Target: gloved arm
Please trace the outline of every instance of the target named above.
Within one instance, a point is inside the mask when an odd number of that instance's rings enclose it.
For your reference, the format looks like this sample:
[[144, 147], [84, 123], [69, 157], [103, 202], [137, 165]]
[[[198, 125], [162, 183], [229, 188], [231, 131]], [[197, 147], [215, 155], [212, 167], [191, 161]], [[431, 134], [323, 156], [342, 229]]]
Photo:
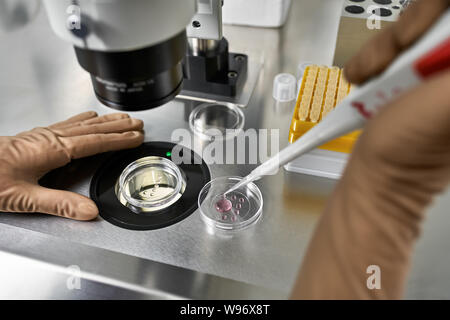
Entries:
[[78, 194], [66, 191], [48, 189], [38, 185], [38, 180], [51, 170], [68, 164], [71, 160], [89, 156], [104, 152], [136, 147], [143, 142], [144, 136], [142, 132], [143, 124], [141, 120], [133, 119], [125, 114], [111, 114], [99, 117], [95, 112], [85, 112], [62, 122], [43, 128], [36, 128], [30, 131], [24, 132], [12, 137], [0, 137], [0, 212], [38, 212], [61, 216], [78, 220], [92, 220], [98, 215], [98, 210], [94, 202], [88, 198]]
[[[400, 97], [385, 107], [368, 123], [355, 147], [344, 174], [327, 205], [313, 236], [303, 262], [292, 297], [304, 299], [369, 299], [374, 298], [395, 299], [402, 298], [414, 244], [418, 237], [425, 210], [435, 195], [445, 189], [450, 179], [450, 72], [446, 71], [436, 75], [418, 88]], [[450, 4], [449, 0], [423, 0], [411, 6], [405, 13], [397, 25], [383, 32], [364, 47], [361, 51], [346, 67], [346, 76], [351, 82], [360, 83], [380, 72], [402, 51], [408, 47], [429, 28]], [[381, 289], [370, 290], [367, 286], [367, 268], [372, 265], [380, 266]]]

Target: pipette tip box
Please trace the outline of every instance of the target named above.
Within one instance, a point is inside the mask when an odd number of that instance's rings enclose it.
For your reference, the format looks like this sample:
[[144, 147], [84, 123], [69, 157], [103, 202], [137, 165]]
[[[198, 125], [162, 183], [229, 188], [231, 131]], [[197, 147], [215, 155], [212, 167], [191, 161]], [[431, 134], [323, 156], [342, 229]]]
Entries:
[[[331, 67], [312, 65], [308, 65], [303, 73], [296, 104], [291, 124], [289, 136], [289, 144], [294, 142], [319, 122], [343, 100], [349, 93], [352, 89], [352, 85], [347, 82], [343, 74], [343, 70], [337, 67]], [[335, 179], [340, 178], [345, 167], [348, 157], [352, 150], [353, 146], [360, 134], [360, 131], [355, 131], [327, 143], [287, 164], [284, 168], [288, 171], [325, 177]]]

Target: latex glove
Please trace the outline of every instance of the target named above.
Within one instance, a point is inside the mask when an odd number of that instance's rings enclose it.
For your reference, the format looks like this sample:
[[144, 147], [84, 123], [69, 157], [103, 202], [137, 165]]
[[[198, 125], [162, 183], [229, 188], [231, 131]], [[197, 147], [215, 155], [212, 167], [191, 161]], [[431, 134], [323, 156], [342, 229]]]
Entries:
[[30, 131], [24, 132], [12, 137], [0, 137], [0, 212], [38, 212], [61, 216], [78, 220], [90, 220], [98, 216], [98, 210], [95, 204], [91, 199], [72, 192], [48, 189], [38, 185], [38, 180], [51, 170], [68, 164], [71, 160], [89, 156], [108, 151], [137, 147], [143, 142], [144, 136], [142, 132], [143, 124], [141, 120], [133, 119], [125, 114], [111, 114], [99, 117], [95, 112], [86, 112], [73, 117], [65, 121], [43, 128], [36, 128]]
[[[367, 299], [374, 298], [397, 299], [403, 296], [414, 243], [418, 237], [425, 210], [436, 194], [441, 192], [447, 187], [450, 177], [450, 71], [445, 71], [435, 76], [416, 89], [405, 94], [385, 107], [368, 123], [355, 147], [344, 174], [321, 217], [304, 259], [292, 298], [321, 299]], [[361, 51], [345, 68], [347, 78], [354, 83], [360, 83], [380, 72], [403, 50], [409, 46], [433, 24], [449, 5], [448, 0], [424, 0], [414, 4], [405, 13], [397, 25], [383, 32], [364, 47]], [[368, 277], [367, 268], [372, 265], [380, 266], [381, 289], [370, 290], [367, 285]]]

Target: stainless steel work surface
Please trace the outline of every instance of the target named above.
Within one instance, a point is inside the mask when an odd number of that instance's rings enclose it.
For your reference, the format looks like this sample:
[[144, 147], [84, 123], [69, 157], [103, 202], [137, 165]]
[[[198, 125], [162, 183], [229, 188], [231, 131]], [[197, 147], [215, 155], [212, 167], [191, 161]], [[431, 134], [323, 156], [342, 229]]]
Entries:
[[[173, 266], [278, 291], [282, 295], [267, 293], [267, 297], [286, 297], [293, 283], [315, 225], [335, 184], [332, 180], [280, 171], [277, 175], [264, 178], [257, 182], [264, 197], [263, 217], [256, 225], [232, 237], [224, 237], [208, 233], [198, 211], [176, 225], [153, 231], [132, 231], [119, 228], [99, 218], [91, 222], [80, 222], [37, 214], [0, 214], [0, 245], [10, 243], [13, 230], [3, 224], [19, 227], [24, 240], [15, 245], [14, 253], [39, 259], [52, 256], [52, 251], [42, 255], [26, 254], [36, 249], [46, 250], [42, 243], [61, 240], [71, 250], [70, 243], [75, 242], [79, 263], [97, 256], [100, 260], [107, 256], [111, 264], [122, 254], [159, 263], [158, 270]], [[0, 34], [0, 135], [10, 135], [37, 126], [47, 125], [86, 110], [94, 110], [102, 113], [113, 112], [99, 103], [94, 96], [89, 76], [77, 63], [72, 47], [53, 34], [42, 10], [37, 19], [24, 29], [8, 34]], [[332, 62], [342, 2], [334, 0], [295, 0], [286, 27], [279, 29], [272, 29], [226, 26], [224, 32], [230, 43], [231, 51], [249, 54], [251, 62], [263, 64], [258, 83], [248, 106], [243, 109], [245, 116], [245, 128], [280, 129], [280, 146], [286, 146], [293, 104], [276, 104], [271, 97], [272, 79], [278, 72], [296, 73], [297, 64], [304, 60], [326, 65]], [[434, 207], [425, 228], [425, 236], [419, 243], [410, 280], [408, 296], [414, 298], [450, 298], [450, 262], [447, 248], [450, 220], [446, 213], [450, 197], [446, 194]], [[170, 141], [173, 130], [188, 127], [188, 115], [196, 103], [177, 100], [157, 109], [131, 114], [145, 121], [146, 141]], [[87, 163], [80, 160], [58, 178], [72, 190], [87, 195], [92, 173]], [[254, 165], [210, 165], [212, 177], [243, 175], [249, 173]], [[88, 247], [113, 250], [118, 256], [92, 254]], [[134, 272], [122, 259], [123, 273], [131, 273], [130, 277], [137, 281], [141, 275]], [[203, 287], [222, 283], [203, 276]], [[96, 274], [112, 278], [117, 272], [102, 274], [102, 269], [97, 269]], [[64, 265], [63, 253], [57, 263]], [[78, 264], [72, 258], [66, 265]], [[36, 232], [45, 234], [45, 237], [35, 237]], [[107, 268], [109, 263], [96, 261]], [[177, 281], [168, 276], [164, 281]], [[83, 256], [83, 248], [91, 253]], [[239, 291], [240, 286], [229, 286]], [[205, 291], [204, 298], [212, 297]]]

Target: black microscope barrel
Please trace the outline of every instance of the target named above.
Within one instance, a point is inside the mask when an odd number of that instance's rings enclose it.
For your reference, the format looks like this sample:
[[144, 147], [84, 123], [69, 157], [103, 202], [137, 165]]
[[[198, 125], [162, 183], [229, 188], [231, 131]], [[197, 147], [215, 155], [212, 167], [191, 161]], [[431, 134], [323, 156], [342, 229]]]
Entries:
[[184, 31], [169, 39], [156, 45], [132, 51], [96, 51], [75, 47], [76, 56], [80, 65], [91, 74], [92, 81], [97, 98], [107, 106], [124, 111], [136, 111], [150, 109], [161, 105], [173, 99], [181, 90], [183, 79], [182, 63], [186, 50], [186, 33]]

